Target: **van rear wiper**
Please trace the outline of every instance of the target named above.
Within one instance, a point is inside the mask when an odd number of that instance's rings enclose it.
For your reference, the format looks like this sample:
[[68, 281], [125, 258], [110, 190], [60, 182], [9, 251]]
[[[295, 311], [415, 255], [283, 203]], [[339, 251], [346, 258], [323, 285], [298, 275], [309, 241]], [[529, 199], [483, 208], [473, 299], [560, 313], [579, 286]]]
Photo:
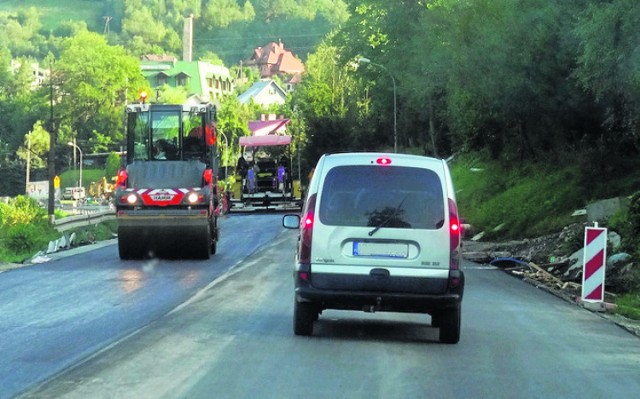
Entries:
[[369, 236], [372, 236], [374, 234], [382, 227], [397, 215], [397, 214], [400, 210], [407, 197], [407, 195], [406, 194], [398, 205], [393, 211], [391, 215], [389, 216], [368, 233]]

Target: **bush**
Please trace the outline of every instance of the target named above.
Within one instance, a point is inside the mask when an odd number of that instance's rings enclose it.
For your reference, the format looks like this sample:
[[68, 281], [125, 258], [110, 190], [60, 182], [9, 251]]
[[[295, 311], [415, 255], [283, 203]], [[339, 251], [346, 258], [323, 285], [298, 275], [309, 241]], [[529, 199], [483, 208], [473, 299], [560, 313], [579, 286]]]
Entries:
[[15, 198], [10, 200], [8, 204], [0, 204], [0, 226], [4, 226], [9, 227], [24, 224], [38, 223], [40, 219], [45, 218], [46, 221], [47, 212], [42, 208], [41, 208], [36, 200], [26, 196], [18, 196]]
[[112, 151], [108, 156], [106, 162], [105, 172], [108, 182], [112, 177], [116, 176], [121, 166], [121, 158], [119, 154]]
[[640, 259], [640, 192], [636, 192], [631, 198], [628, 208], [623, 208], [610, 217], [607, 224], [610, 229], [615, 231], [622, 237], [621, 250], [633, 255], [635, 259]]
[[11, 200], [6, 204], [0, 204], [0, 255], [2, 260], [12, 262], [21, 261], [29, 257], [38, 251], [46, 248], [49, 241], [53, 240], [59, 237], [59, 233], [48, 225], [48, 218], [47, 211], [39, 206], [37, 202], [33, 199], [25, 196], [19, 196]]
[[49, 241], [56, 239], [59, 235], [56, 231], [46, 226], [40, 226], [32, 224], [19, 224], [8, 229], [6, 237], [5, 245], [8, 250], [18, 255], [25, 255], [25, 258], [38, 251], [47, 247]]
[[632, 235], [638, 235], [640, 232], [640, 192], [636, 192], [636, 193], [632, 195], [629, 206], [628, 213], [628, 219], [630, 224], [631, 230]]

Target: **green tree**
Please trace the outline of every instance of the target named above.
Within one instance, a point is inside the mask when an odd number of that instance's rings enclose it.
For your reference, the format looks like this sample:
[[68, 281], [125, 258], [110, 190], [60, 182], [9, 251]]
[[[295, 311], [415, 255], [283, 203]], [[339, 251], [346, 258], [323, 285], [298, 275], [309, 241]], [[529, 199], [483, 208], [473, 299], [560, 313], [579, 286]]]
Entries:
[[152, 101], [165, 104], [181, 104], [185, 103], [189, 94], [186, 87], [174, 87], [167, 85], [163, 85], [157, 93], [158, 97], [151, 99]]
[[578, 62], [574, 74], [581, 87], [594, 95], [605, 111], [603, 118], [606, 131], [600, 138], [600, 145], [603, 151], [609, 152], [613, 147], [627, 155], [636, 154], [640, 149], [640, 38], [640, 3], [632, 0], [614, 0], [606, 2], [592, 2], [581, 15], [574, 32], [579, 40]]
[[40, 25], [39, 12], [36, 7], [29, 7], [18, 11], [15, 16], [0, 16], [0, 36], [12, 39], [7, 41], [7, 43], [13, 55], [19, 57], [37, 57], [41, 56], [41, 46], [44, 41], [44, 37], [39, 34]]
[[6, 64], [0, 62], [0, 81], [4, 82], [0, 86], [0, 112], [3, 116], [0, 120], [0, 140], [8, 145], [6, 149], [12, 153], [22, 144], [23, 136], [33, 125], [40, 116], [38, 112], [39, 99], [31, 87], [33, 80], [33, 71], [31, 66], [34, 61], [23, 58], [14, 60], [19, 65], [16, 70], [11, 66], [9, 54], [5, 49], [2, 58], [7, 60]]
[[[414, 1], [354, 0], [350, 2], [352, 16], [332, 41], [339, 49], [342, 61], [364, 56], [383, 66], [394, 76], [397, 83], [398, 128], [401, 145], [420, 146], [428, 153], [442, 156], [461, 149], [488, 150], [495, 156], [507, 159], [544, 156], [549, 151], [554, 154], [579, 141], [598, 124], [592, 101], [576, 86], [571, 78], [577, 44], [571, 32], [579, 12], [589, 0], [564, 2], [496, 0], [481, 0], [470, 2], [451, 0]], [[371, 112], [379, 117], [374, 124], [390, 131], [391, 110], [390, 79], [383, 71], [369, 68], [361, 71], [370, 81]]]
[[[95, 144], [96, 148], [91, 148], [88, 152], [104, 149], [103, 144], [109, 145], [122, 141], [122, 108], [128, 99], [134, 99], [139, 89], [149, 86], [141, 75], [138, 61], [127, 55], [121, 46], [109, 46], [103, 36], [84, 31], [71, 38], [66, 40], [59, 61], [55, 63], [54, 80], [58, 80], [61, 97], [57, 112], [60, 116], [62, 125], [68, 125], [71, 131], [76, 133], [78, 141]], [[106, 142], [99, 135], [108, 136], [111, 140]]]
[[202, 25], [208, 30], [212, 30], [220, 28], [226, 28], [233, 23], [253, 20], [252, 19], [256, 16], [251, 1], [246, 1], [242, 7], [236, 0], [209, 0], [204, 7], [202, 17]]
[[[134, 46], [129, 51], [134, 51], [139, 54], [150, 53], [156, 53], [157, 50], [171, 53], [180, 51], [180, 42], [176, 43], [171, 39], [178, 36], [172, 28], [167, 28], [164, 21], [167, 15], [163, 3], [153, 2], [149, 4], [149, 0], [127, 0], [125, 8], [125, 16], [122, 22], [122, 37]], [[157, 47], [163, 44], [171, 44], [173, 47]], [[165, 42], [168, 38], [170, 43]]]
[[295, 115], [304, 115], [303, 125], [306, 129], [303, 139], [305, 146], [303, 151], [304, 157], [309, 163], [308, 168], [313, 165], [323, 153], [374, 148], [377, 142], [362, 134], [363, 115], [360, 111], [363, 107], [361, 86], [354, 76], [352, 63], [341, 63], [337, 48], [328, 45], [322, 44], [314, 54], [309, 55], [305, 77], [303, 81], [293, 94], [291, 101], [291, 105], [295, 111]]
[[[253, 114], [245, 107], [241, 105], [236, 96], [227, 96], [222, 99], [221, 105], [217, 113], [218, 120], [217, 127], [225, 136], [231, 149], [231, 154], [240, 154], [240, 149], [238, 143], [238, 138], [250, 134], [248, 127], [248, 121], [253, 119]], [[227, 159], [230, 160], [230, 154]]]
[[46, 166], [50, 145], [50, 134], [43, 127], [41, 121], [37, 121], [33, 126], [31, 131], [26, 134], [25, 133], [23, 146], [16, 151], [18, 157], [25, 160], [30, 157], [31, 168], [43, 168]]
[[108, 180], [112, 177], [116, 176], [122, 164], [121, 158], [119, 154], [115, 152], [111, 152], [107, 157], [106, 162], [105, 173]]

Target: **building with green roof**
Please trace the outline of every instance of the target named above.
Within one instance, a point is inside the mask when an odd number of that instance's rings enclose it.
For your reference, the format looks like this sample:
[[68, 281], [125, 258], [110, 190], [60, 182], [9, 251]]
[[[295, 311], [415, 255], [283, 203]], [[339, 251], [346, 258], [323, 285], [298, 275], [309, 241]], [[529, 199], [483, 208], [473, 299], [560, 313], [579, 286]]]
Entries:
[[154, 90], [159, 89], [165, 85], [172, 87], [186, 87], [189, 96], [197, 95], [204, 101], [218, 103], [220, 98], [233, 92], [233, 82], [228, 68], [201, 61], [180, 61], [171, 56], [157, 56], [149, 55], [143, 57], [141, 61], [142, 72]]

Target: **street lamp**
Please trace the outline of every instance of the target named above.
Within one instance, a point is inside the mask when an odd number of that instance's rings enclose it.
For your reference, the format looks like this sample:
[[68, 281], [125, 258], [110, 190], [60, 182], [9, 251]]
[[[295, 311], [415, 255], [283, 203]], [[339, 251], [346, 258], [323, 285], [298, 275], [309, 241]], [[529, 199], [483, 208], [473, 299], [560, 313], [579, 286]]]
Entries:
[[70, 146], [71, 146], [78, 150], [80, 154], [80, 158], [79, 177], [79, 182], [78, 187], [82, 187], [82, 177], [83, 157], [83, 153], [80, 148], [79, 146], [72, 142], [70, 142], [66, 143]]
[[393, 128], [394, 132], [394, 152], [398, 153], [397, 152], [397, 107], [396, 88], [396, 84], [395, 79], [393, 75], [389, 69], [380, 64], [375, 63], [371, 61], [371, 60], [367, 58], [362, 57], [358, 59], [358, 63], [364, 63], [371, 64], [377, 66], [381, 68], [387, 72], [391, 78], [393, 86], [393, 90], [394, 124]]

